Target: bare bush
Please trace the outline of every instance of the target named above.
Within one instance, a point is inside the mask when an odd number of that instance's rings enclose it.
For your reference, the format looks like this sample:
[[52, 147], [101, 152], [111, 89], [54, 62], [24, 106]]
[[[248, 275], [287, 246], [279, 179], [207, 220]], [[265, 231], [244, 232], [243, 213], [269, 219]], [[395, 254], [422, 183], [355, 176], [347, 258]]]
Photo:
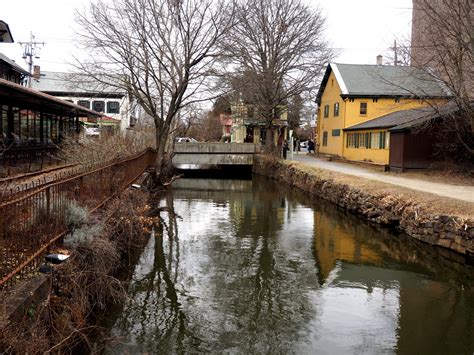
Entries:
[[154, 131], [151, 129], [144, 128], [139, 130], [130, 130], [123, 134], [104, 134], [99, 137], [85, 137], [79, 141], [73, 138], [66, 138], [61, 145], [58, 155], [58, 158], [66, 163], [78, 163], [83, 165], [87, 165], [118, 160], [142, 151], [147, 148], [155, 148], [155, 142]]
[[[96, 325], [97, 319], [105, 309], [106, 305], [123, 301], [126, 294], [121, 282], [116, 276], [120, 267], [128, 264], [131, 249], [144, 244], [150, 230], [150, 223], [154, 223], [155, 219], [146, 217], [148, 209], [146, 201], [147, 194], [135, 190], [124, 193], [120, 198], [113, 200], [98, 218], [88, 223], [89, 226], [99, 224], [103, 226], [101, 234], [77, 244], [71, 251], [71, 256], [68, 261], [56, 268], [53, 275], [53, 286], [49, 297], [42, 303], [30, 309], [22, 320], [3, 329], [0, 335], [0, 353], [24, 353], [35, 354], [52, 353], [95, 352], [93, 338], [100, 330]], [[80, 221], [84, 214], [78, 209], [72, 213], [71, 220]]]

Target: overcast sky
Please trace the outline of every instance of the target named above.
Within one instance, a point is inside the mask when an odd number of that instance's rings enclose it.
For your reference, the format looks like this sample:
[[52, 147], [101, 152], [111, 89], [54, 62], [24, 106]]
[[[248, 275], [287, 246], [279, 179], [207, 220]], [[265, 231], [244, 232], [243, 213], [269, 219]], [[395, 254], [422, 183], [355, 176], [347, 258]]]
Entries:
[[[375, 64], [375, 59], [378, 54], [385, 54], [395, 38], [405, 38], [410, 34], [412, 0], [306, 0], [313, 6], [320, 6], [327, 19], [327, 38], [333, 48], [338, 49], [339, 53], [336, 62], [342, 63]], [[88, 4], [90, 0], [2, 0], [0, 19], [8, 23], [14, 39], [16, 43], [10, 44], [0, 43], [0, 51], [14, 60], [25, 68], [26, 64], [22, 57], [23, 50], [18, 41], [28, 41], [31, 31], [35, 36], [37, 41], [46, 42], [45, 47], [41, 49], [40, 58], [35, 60], [35, 64], [41, 65], [42, 70], [55, 71], [71, 71], [70, 63], [73, 55], [78, 55], [74, 40], [75, 32], [74, 14], [76, 9], [82, 9]]]

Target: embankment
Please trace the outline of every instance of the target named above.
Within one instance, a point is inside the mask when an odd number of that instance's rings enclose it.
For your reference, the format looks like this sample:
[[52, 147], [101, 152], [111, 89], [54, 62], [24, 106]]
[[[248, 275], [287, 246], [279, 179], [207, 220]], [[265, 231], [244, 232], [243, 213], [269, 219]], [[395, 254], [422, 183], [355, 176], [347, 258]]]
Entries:
[[[71, 254], [70, 258], [62, 264], [55, 266], [52, 275], [33, 276], [30, 281], [17, 285], [25, 299], [10, 298], [15, 310], [0, 330], [0, 353], [30, 353], [93, 353], [97, 351], [92, 339], [99, 337], [100, 329], [97, 324], [109, 305], [119, 304], [127, 297], [122, 282], [123, 270], [134, 264], [149, 237], [151, 226], [158, 222], [156, 218], [149, 216], [148, 194], [139, 190], [128, 189], [118, 197], [109, 201], [106, 207], [91, 215], [78, 205], [68, 212], [68, 218], [71, 222], [71, 233], [64, 239], [64, 246], [51, 251]], [[32, 287], [41, 291], [32, 293]], [[15, 290], [11, 290], [8, 294], [15, 294]]]
[[259, 155], [255, 157], [253, 169], [254, 173], [287, 183], [357, 214], [370, 221], [396, 228], [412, 237], [425, 242], [452, 250], [470, 257], [474, 256], [474, 221], [473, 212], [474, 206], [470, 203], [441, 197], [430, 194], [418, 192], [388, 184], [373, 181], [313, 167], [309, 167], [297, 162], [284, 161]]

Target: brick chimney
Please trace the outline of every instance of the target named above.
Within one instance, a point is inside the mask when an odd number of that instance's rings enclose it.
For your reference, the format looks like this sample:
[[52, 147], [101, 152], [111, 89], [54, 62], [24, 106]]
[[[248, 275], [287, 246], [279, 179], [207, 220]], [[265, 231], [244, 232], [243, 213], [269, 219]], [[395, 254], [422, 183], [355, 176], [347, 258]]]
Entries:
[[33, 78], [37, 80], [41, 79], [40, 78], [41, 73], [40, 72], [40, 66], [38, 65], [34, 65], [33, 70]]
[[378, 55], [376, 58], [376, 62], [377, 66], [382, 66], [383, 64], [383, 57], [382, 55]]

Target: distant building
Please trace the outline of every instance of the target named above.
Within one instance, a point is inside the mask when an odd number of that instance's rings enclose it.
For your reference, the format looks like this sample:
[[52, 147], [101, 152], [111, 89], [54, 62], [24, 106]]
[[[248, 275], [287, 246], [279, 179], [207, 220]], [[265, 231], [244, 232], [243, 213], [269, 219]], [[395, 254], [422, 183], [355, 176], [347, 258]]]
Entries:
[[386, 165], [390, 164], [391, 130], [402, 124], [408, 126], [410, 122], [432, 113], [419, 111], [420, 108], [426, 108], [429, 103], [443, 103], [448, 97], [445, 90], [441, 84], [435, 81], [422, 70], [411, 67], [375, 65], [338, 64], [330, 63], [326, 71], [317, 96], [318, 110], [317, 132], [318, 138], [318, 151], [324, 154], [337, 156], [356, 161], [365, 161]]
[[220, 114], [219, 118], [222, 128], [222, 140], [228, 142], [232, 141], [231, 140], [232, 124], [232, 118], [230, 115], [224, 114]]
[[[244, 143], [264, 143], [266, 140], [266, 128], [268, 124], [264, 118], [261, 115], [255, 105], [239, 101], [231, 103], [232, 126], [231, 133], [231, 142]], [[288, 110], [286, 105], [279, 105], [273, 112], [273, 116], [272, 125], [274, 133], [274, 144], [276, 145], [280, 143], [288, 137], [288, 123], [287, 119], [288, 115]]]
[[120, 128], [122, 131], [134, 125], [134, 119], [131, 114], [131, 104], [128, 92], [120, 88], [100, 83], [87, 75], [52, 72], [47, 71], [39, 73], [39, 68], [35, 67], [34, 79], [32, 81], [32, 88], [51, 95], [103, 114], [120, 122]]
[[20, 85], [26, 85], [27, 79], [30, 74], [20, 66], [12, 60], [0, 52], [0, 78], [4, 79], [8, 81], [13, 82]]
[[[30, 75], [30, 73], [22, 68], [22, 67], [6, 56], [0, 52], [0, 78], [4, 79], [11, 82], [22, 85], [26, 85], [27, 79]], [[1, 20], [0, 21], [0, 43], [14, 43], [13, 37], [10, 31], [8, 24]]]

